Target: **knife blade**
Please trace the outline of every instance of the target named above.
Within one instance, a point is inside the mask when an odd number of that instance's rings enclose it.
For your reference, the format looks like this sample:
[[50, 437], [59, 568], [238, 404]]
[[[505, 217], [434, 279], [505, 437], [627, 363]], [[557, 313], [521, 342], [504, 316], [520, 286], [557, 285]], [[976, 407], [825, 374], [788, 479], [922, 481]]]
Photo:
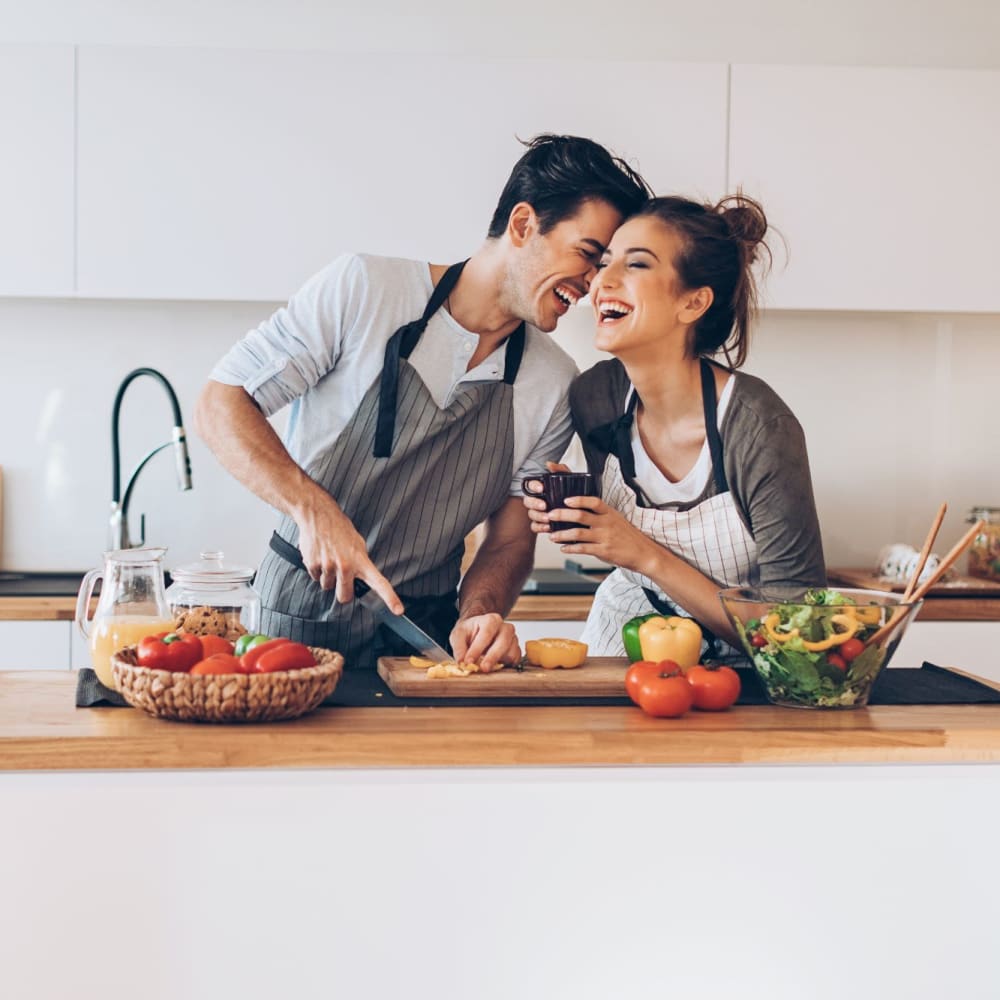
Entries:
[[375, 592], [362, 580], [356, 579], [354, 586], [355, 594], [360, 603], [370, 611], [376, 619], [394, 632], [405, 642], [417, 650], [425, 657], [440, 662], [454, 659], [425, 632], [404, 614], [396, 616], [387, 606], [380, 596]]

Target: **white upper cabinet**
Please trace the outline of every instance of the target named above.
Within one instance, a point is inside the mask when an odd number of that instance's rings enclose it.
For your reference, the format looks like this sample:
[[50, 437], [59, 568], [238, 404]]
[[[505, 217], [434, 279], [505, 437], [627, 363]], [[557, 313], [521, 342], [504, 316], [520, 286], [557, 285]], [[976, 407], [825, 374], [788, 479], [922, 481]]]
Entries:
[[74, 289], [73, 189], [74, 181], [74, 49], [69, 46], [0, 45], [0, 230], [0, 295], [41, 296], [70, 296]]
[[759, 196], [774, 225], [785, 235], [791, 256], [786, 270], [776, 267], [768, 283], [767, 303], [781, 308], [922, 311], [1000, 311], [1000, 197], [1000, 73], [986, 71], [752, 66], [735, 66], [732, 73], [730, 185], [742, 184], [748, 194]]
[[84, 47], [79, 50], [79, 294], [90, 296], [283, 301], [335, 255], [348, 250], [450, 261], [474, 251], [484, 237], [504, 180], [522, 150], [515, 139], [547, 130], [591, 136], [634, 163], [658, 189], [720, 194], [725, 180], [727, 73], [725, 65], [577, 60], [521, 61], [299, 52]]

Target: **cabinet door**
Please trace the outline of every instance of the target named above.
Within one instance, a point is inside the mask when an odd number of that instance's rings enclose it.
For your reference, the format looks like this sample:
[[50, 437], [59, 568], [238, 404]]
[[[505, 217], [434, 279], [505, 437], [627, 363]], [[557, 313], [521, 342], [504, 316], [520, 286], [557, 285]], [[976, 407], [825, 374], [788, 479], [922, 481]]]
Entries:
[[0, 295], [33, 296], [61, 296], [73, 294], [74, 285], [73, 187], [74, 183], [74, 49], [69, 46], [27, 46], [1, 45], [0, 50], [0, 132], [3, 152], [0, 156]]
[[0, 625], [0, 670], [59, 669], [68, 669], [70, 662], [70, 633], [71, 623], [46, 621], [2, 621]]
[[79, 283], [82, 295], [282, 301], [337, 254], [348, 250], [453, 262], [481, 245], [506, 176], [523, 150], [516, 140], [547, 130], [593, 136], [639, 167], [655, 187], [719, 194], [725, 179], [726, 66], [557, 59], [540, 61], [296, 52], [81, 47], [79, 58]]
[[996, 185], [1000, 170], [1000, 73], [987, 71], [761, 66], [734, 66], [731, 99], [730, 186], [742, 184], [748, 193], [761, 198], [770, 219], [786, 237], [791, 255], [786, 269], [776, 268], [768, 283], [768, 303], [781, 308], [916, 311], [1000, 311], [996, 234], [1000, 226]]

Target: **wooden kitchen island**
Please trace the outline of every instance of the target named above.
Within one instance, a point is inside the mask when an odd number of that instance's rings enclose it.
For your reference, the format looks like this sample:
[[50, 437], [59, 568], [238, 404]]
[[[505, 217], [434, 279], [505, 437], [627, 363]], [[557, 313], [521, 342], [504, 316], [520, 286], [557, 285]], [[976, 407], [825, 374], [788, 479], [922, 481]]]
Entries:
[[654, 720], [635, 708], [599, 706], [508, 708], [496, 707], [322, 708], [300, 719], [283, 723], [221, 726], [176, 723], [152, 718], [134, 709], [109, 707], [78, 709], [73, 706], [76, 674], [68, 671], [0, 673], [0, 770], [106, 770], [252, 768], [480, 767], [753, 764], [910, 763], [1000, 762], [1000, 705], [942, 706], [881, 706], [849, 711], [807, 711], [768, 706], [736, 707], [724, 713], [692, 713], [679, 720]]
[[994, 863], [1000, 804], [1000, 706], [887, 707], [829, 713], [759, 706], [658, 721], [628, 707], [332, 708], [289, 723], [247, 727], [170, 724], [125, 708], [74, 709], [72, 672], [0, 673], [0, 979], [5, 995], [25, 1000], [68, 996], [106, 1000], [249, 997], [523, 1000], [638, 998], [917, 998], [997, 996], [994, 935], [1000, 914], [1000, 880]]

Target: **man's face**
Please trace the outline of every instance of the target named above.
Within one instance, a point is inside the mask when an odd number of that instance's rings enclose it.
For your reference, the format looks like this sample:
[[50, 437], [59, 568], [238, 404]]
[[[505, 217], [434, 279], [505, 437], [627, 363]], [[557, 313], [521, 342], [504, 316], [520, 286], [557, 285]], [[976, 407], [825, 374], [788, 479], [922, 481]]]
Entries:
[[601, 257], [622, 217], [616, 208], [601, 200], [590, 200], [583, 203], [575, 215], [561, 221], [543, 236], [534, 228], [518, 249], [516, 276], [516, 311], [519, 316], [539, 329], [548, 332], [554, 331], [558, 321], [578, 299], [586, 295]]

